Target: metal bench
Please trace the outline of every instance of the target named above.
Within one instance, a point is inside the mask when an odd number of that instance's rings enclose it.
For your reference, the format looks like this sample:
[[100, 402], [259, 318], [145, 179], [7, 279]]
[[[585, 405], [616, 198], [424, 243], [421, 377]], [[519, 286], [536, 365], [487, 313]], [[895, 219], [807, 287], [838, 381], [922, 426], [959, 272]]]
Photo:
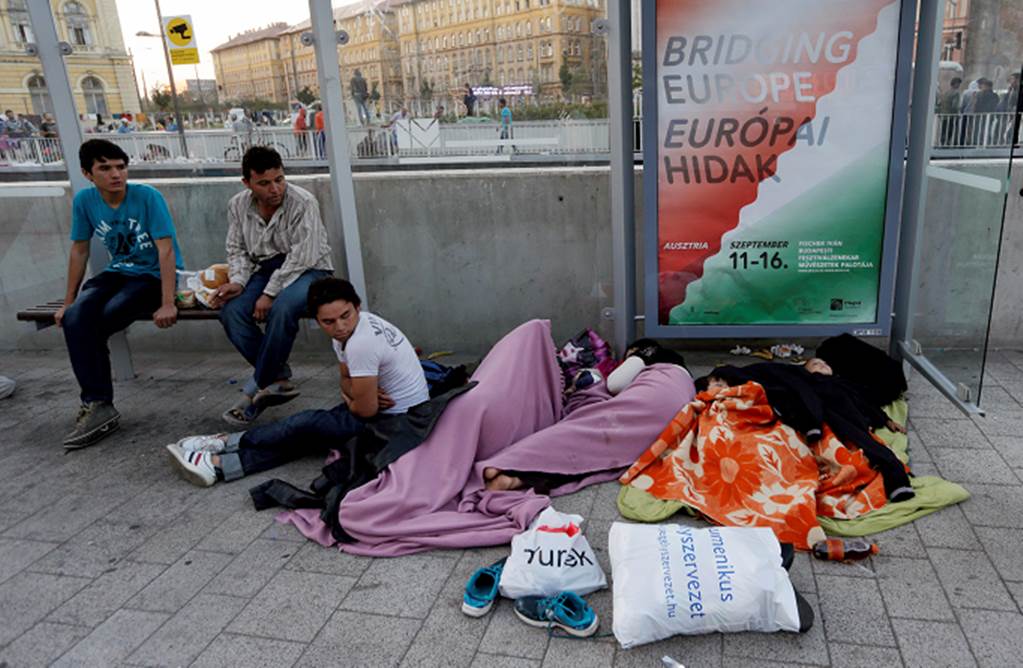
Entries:
[[[57, 300], [33, 306], [21, 311], [17, 312], [16, 316], [18, 321], [35, 323], [37, 331], [55, 325], [54, 317], [55, 313], [63, 304], [63, 300]], [[219, 318], [220, 309], [210, 309], [199, 307], [191, 309], [178, 309], [178, 320], [215, 320]]]
[[[133, 379], [135, 375], [129, 346], [124, 332], [118, 332], [111, 340], [111, 364], [114, 379], [119, 381]], [[56, 300], [47, 303], [33, 306], [17, 312], [16, 317], [18, 321], [33, 323], [38, 331], [55, 325], [54, 315], [63, 304], [63, 300]], [[212, 309], [200, 308], [178, 310], [178, 320], [217, 320], [221, 311]]]

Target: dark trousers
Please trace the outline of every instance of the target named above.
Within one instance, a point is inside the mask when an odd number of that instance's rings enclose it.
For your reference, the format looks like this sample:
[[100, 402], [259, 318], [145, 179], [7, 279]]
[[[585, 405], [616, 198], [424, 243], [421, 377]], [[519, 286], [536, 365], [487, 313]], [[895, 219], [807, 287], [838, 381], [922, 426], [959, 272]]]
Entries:
[[364, 429], [365, 422], [351, 413], [343, 402], [330, 410], [306, 410], [279, 421], [256, 427], [240, 434], [234, 434], [229, 437], [227, 450], [221, 455], [221, 468], [225, 480], [233, 480], [250, 474], [267, 470], [308, 455], [324, 454], [332, 448], [340, 447], [347, 439]]
[[256, 302], [262, 294], [273, 272], [282, 266], [286, 256], [280, 255], [263, 262], [258, 271], [250, 277], [242, 293], [222, 306], [220, 320], [230, 341], [254, 368], [254, 379], [258, 389], [265, 388], [276, 381], [287, 376], [286, 366], [299, 326], [299, 322], [307, 309], [306, 301], [309, 285], [317, 279], [330, 275], [326, 270], [308, 270], [275, 297], [263, 330], [252, 315]]
[[104, 271], [89, 279], [72, 305], [66, 309], [62, 326], [73, 370], [81, 390], [82, 402], [113, 401], [113, 389], [107, 342], [110, 336], [125, 328], [137, 319], [148, 319], [160, 307], [162, 300], [160, 279], [149, 275], [133, 276], [113, 271]]
[[911, 483], [904, 464], [891, 449], [875, 440], [869, 433], [853, 424], [844, 417], [832, 412], [825, 415], [825, 420], [832, 430], [844, 443], [854, 445], [860, 448], [873, 468], [881, 474], [887, 496], [891, 496], [894, 491], [903, 487], [911, 487]]

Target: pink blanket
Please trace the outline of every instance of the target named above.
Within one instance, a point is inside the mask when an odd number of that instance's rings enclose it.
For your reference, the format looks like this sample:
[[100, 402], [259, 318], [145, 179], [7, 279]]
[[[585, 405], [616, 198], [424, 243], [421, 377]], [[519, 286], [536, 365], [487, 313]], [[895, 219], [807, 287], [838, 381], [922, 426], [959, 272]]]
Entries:
[[[562, 380], [548, 321], [534, 320], [519, 326], [495, 345], [471, 378], [480, 384], [448, 406], [428, 439], [382, 472], [378, 478], [350, 492], [340, 506], [340, 522], [356, 542], [339, 544], [342, 551], [371, 556], [396, 556], [436, 548], [461, 548], [506, 544], [551, 502], [531, 490], [490, 492], [484, 487], [483, 468], [578, 475], [582, 478], [552, 490], [552, 495], [566, 494], [593, 483], [614, 479], [651, 444], [680, 409], [696, 394], [690, 376], [678, 366], [658, 364], [647, 368], [620, 394], [611, 398], [602, 382], [574, 394], [563, 408]], [[284, 512], [280, 519], [295, 524], [304, 535], [326, 546], [336, 544], [315, 509]]]

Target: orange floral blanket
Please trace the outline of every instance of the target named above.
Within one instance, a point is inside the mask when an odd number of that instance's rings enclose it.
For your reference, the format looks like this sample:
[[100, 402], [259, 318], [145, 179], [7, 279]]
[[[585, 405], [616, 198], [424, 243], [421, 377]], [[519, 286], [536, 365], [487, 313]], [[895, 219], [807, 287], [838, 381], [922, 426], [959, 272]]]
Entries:
[[653, 445], [621, 476], [620, 481], [646, 491], [658, 498], [682, 501], [718, 525], [770, 527], [780, 540], [805, 550], [826, 536], [816, 516], [852, 519], [886, 504], [883, 481], [860, 450], [846, 447], [825, 424], [822, 439], [810, 447], [795, 430], [777, 420], [760, 384], [751, 382], [739, 386], [703, 392], [679, 412]]

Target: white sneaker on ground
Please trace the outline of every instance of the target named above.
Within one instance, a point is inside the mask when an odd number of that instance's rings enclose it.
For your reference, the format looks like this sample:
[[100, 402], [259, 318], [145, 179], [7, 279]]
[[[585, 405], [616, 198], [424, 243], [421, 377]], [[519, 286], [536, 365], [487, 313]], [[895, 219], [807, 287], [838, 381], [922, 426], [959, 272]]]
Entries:
[[206, 452], [217, 454], [223, 452], [227, 444], [227, 434], [215, 434], [213, 435], [199, 435], [186, 437], [179, 440], [177, 444], [185, 453], [198, 452]]
[[206, 487], [214, 485], [217, 480], [216, 471], [212, 461], [213, 455], [209, 452], [186, 452], [176, 443], [165, 446], [179, 472], [184, 479], [198, 486]]

